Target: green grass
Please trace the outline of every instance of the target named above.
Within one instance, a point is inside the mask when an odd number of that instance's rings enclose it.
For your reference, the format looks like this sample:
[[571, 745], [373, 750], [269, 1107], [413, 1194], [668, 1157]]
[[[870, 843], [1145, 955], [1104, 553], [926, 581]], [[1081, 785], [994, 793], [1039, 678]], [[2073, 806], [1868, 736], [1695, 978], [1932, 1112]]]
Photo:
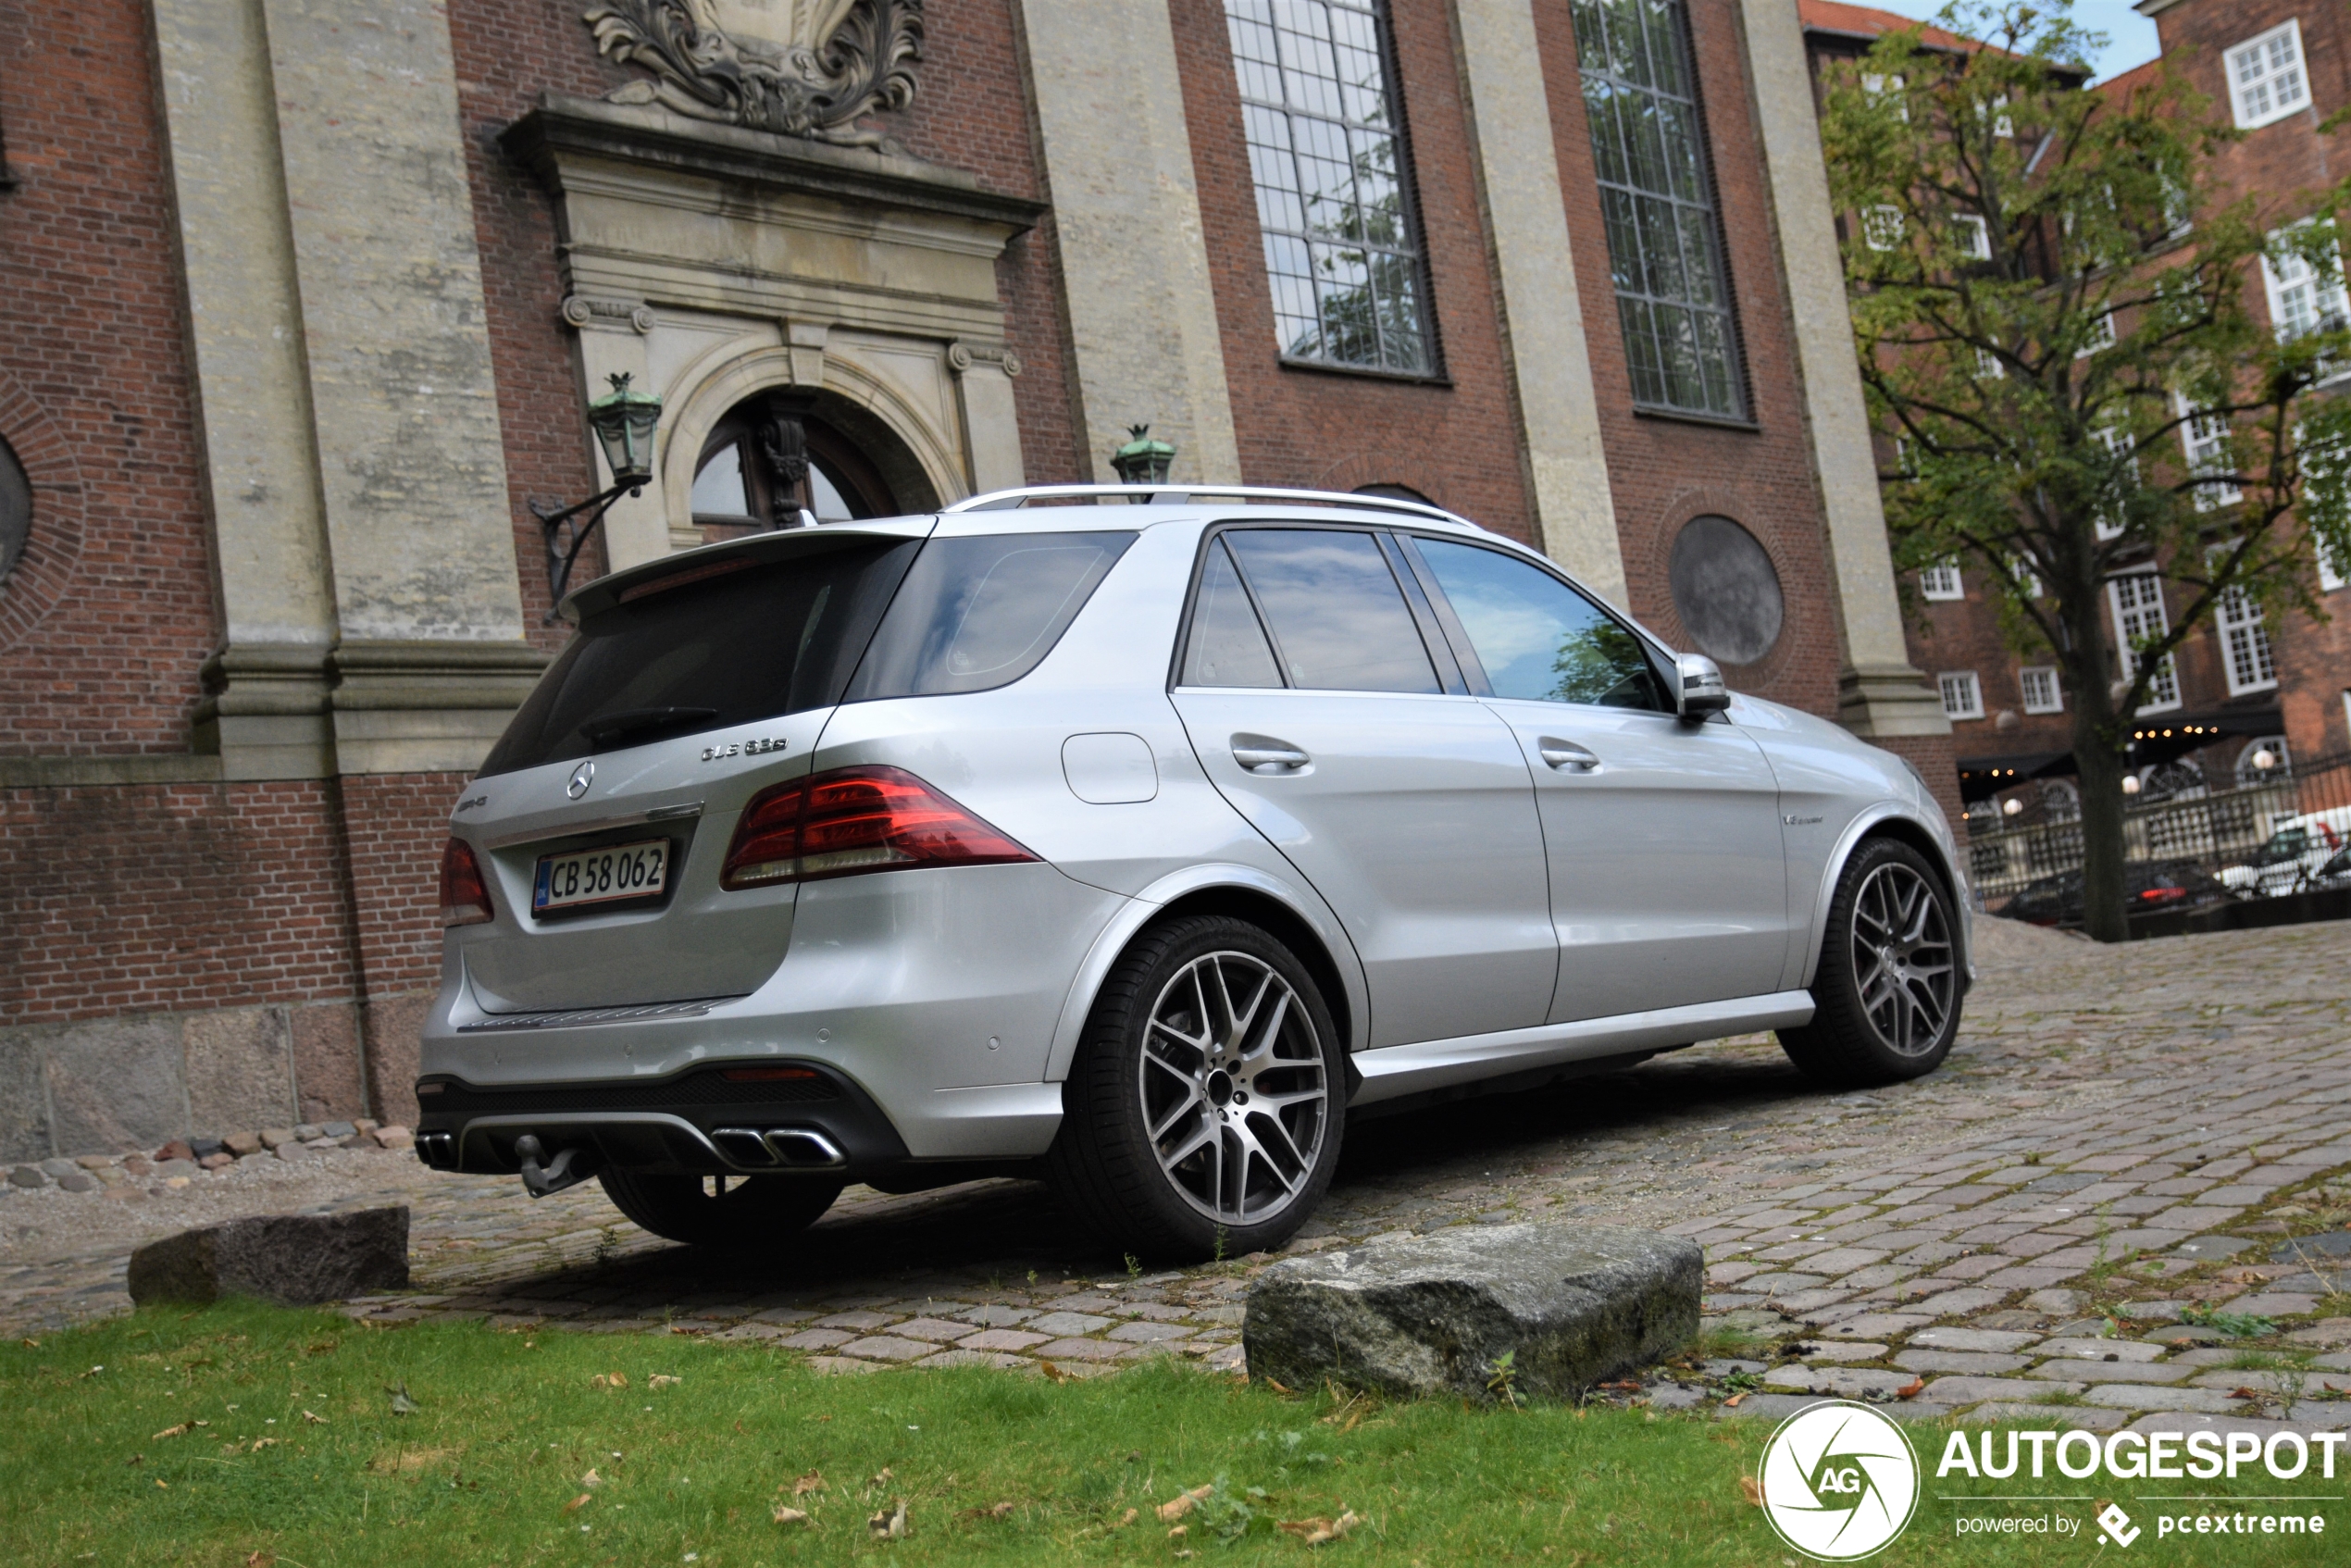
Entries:
[[[1328, 1560], [1389, 1563], [1778, 1564], [1794, 1559], [1741, 1494], [1773, 1423], [1549, 1406], [1382, 1405], [1305, 1390], [1289, 1397], [1171, 1363], [1067, 1383], [976, 1369], [820, 1377], [781, 1353], [683, 1337], [518, 1334], [456, 1323], [367, 1330], [329, 1314], [231, 1305], [193, 1313], [155, 1310], [0, 1350], [0, 1564], [230, 1565], [275, 1560], [283, 1568], [684, 1564], [728, 1568], [889, 1560], [910, 1564], [1142, 1563]], [[1919, 1429], [1926, 1498], [1885, 1563], [2076, 1561], [2093, 1547], [2081, 1537], [1956, 1538], [1954, 1493], [2027, 1490], [2020, 1482], [1932, 1480], [1944, 1432]], [[1353, 1510], [1364, 1522], [1343, 1540], [1312, 1549], [1275, 1525]], [[2261, 1540], [2264, 1564], [2339, 1560], [2340, 1540]], [[2164, 1560], [2237, 1562], [2244, 1543], [2172, 1538]], [[1152, 1508], [1202, 1486], [1213, 1487], [1173, 1540]], [[2351, 1478], [2283, 1487], [2250, 1473], [2234, 1491], [2345, 1493]], [[875, 1540], [865, 1522], [904, 1500], [910, 1529], [902, 1540]], [[2187, 1488], [2110, 1482], [2096, 1496]], [[773, 1510], [796, 1502], [811, 1523], [777, 1525]], [[2336, 1507], [2330, 1534], [2351, 1529], [2351, 1510]], [[2050, 1477], [2049, 1492], [2092, 1493]]]

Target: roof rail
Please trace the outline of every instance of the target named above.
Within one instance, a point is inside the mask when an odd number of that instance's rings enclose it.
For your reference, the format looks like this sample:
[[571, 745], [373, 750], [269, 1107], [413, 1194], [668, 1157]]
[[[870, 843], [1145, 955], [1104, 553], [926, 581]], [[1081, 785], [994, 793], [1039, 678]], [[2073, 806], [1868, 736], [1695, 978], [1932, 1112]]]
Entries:
[[1248, 501], [1313, 504], [1403, 514], [1475, 527], [1470, 520], [1435, 505], [1386, 496], [1287, 488], [1250, 486], [1119, 484], [1029, 486], [988, 492], [960, 500], [941, 509], [947, 513], [1016, 509], [1036, 499], [1115, 498], [1180, 504], [1199, 500], [1232, 498]]

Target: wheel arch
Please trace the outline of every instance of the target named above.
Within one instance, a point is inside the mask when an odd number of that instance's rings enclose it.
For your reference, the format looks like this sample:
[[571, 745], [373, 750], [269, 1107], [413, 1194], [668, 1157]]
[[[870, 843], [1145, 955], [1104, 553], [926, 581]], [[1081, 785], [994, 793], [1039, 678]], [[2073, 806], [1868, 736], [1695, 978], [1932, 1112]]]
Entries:
[[1858, 815], [1847, 827], [1827, 862], [1815, 899], [1805, 964], [1797, 986], [1807, 989], [1814, 983], [1822, 952], [1831, 905], [1837, 887], [1851, 858], [1872, 839], [1890, 839], [1916, 851], [1925, 858], [1952, 903], [1959, 948], [1958, 959], [1963, 985], [1972, 973], [1971, 914], [1948, 848], [1926, 824], [1887, 802]]
[[1091, 946], [1064, 1002], [1049, 1054], [1045, 1082], [1066, 1079], [1095, 1000], [1115, 964], [1142, 932], [1165, 918], [1192, 915], [1224, 915], [1262, 927], [1290, 949], [1321, 989], [1340, 1037], [1351, 1053], [1368, 1038], [1369, 1008], [1360, 961], [1334, 914], [1319, 899], [1253, 868], [1238, 865], [1198, 866], [1156, 882], [1125, 906]]

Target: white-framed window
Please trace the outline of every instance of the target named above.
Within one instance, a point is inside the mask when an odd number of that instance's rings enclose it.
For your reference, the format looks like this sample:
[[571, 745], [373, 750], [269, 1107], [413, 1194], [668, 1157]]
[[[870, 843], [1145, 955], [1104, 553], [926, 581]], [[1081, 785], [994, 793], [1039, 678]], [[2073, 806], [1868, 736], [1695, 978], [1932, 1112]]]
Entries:
[[1984, 380], [2000, 380], [2005, 378], [2005, 366], [2000, 357], [1991, 350], [1979, 347], [1976, 351], [1977, 378]]
[[[2319, 330], [2339, 328], [2351, 319], [2351, 296], [2347, 296], [2338, 251], [2330, 275], [2323, 275], [2302, 256], [2288, 253], [2276, 261], [2265, 254], [2262, 258], [2262, 271], [2272, 328], [2280, 341], [2288, 341]], [[2273, 246], [2285, 240], [2288, 230], [2274, 230], [2268, 236]]]
[[1975, 214], [1959, 214], [1954, 218], [1958, 246], [1963, 254], [1980, 260], [1990, 260], [1992, 255], [1987, 219]]
[[[2126, 675], [2135, 675], [2140, 667], [2137, 645], [2161, 637], [2170, 631], [2159, 576], [2152, 572], [2123, 575], [2108, 580], [2109, 598], [2117, 636], [2118, 653]], [[2142, 714], [2168, 711], [2181, 705], [2174, 657], [2167, 653], [2147, 681], [2147, 700], [2136, 710]]]
[[[2220, 593], [2216, 607], [2216, 624], [2222, 648], [2224, 668], [2231, 696], [2275, 689], [2277, 682], [2274, 662], [2266, 628], [2262, 606], [2241, 587], [2233, 587]], [[2208, 562], [2216, 560], [2233, 546], [2224, 543], [2207, 551]]]
[[1905, 221], [1899, 209], [1892, 205], [1878, 205], [1864, 209], [1861, 215], [1862, 236], [1869, 248], [1878, 251], [1892, 251], [1900, 245], [1906, 231]]
[[2343, 589], [2348, 580], [2340, 569], [2332, 553], [2323, 541], [2314, 541], [2319, 584], [2322, 592], [2330, 593]]
[[2025, 599], [2037, 600], [2046, 597], [2041, 580], [2028, 560], [2021, 556], [2012, 556], [2007, 559], [2010, 580]]
[[2111, 311], [2100, 315], [2084, 342], [2075, 352], [2074, 358], [2081, 359], [2112, 347], [2116, 341], [2116, 332]]
[[1976, 671], [1944, 672], [1937, 677], [1946, 716], [1952, 719], [1982, 719], [1984, 716], [1980, 685]]
[[[2122, 465], [2124, 483], [2134, 490], [2140, 479], [2136, 454], [2131, 452], [2133, 438], [2127, 427], [2108, 424], [2098, 428], [2096, 432], [2096, 439], [2111, 454], [2128, 454]], [[2095, 524], [2096, 537], [2102, 542], [2121, 537], [2125, 530], [2118, 497], [2118, 504], [2103, 510]]]
[[2235, 125], [2255, 130], [2307, 107], [2310, 103], [2297, 20], [2291, 20], [2223, 52]]
[[[2225, 416], [2208, 415], [2196, 411], [2183, 394], [2174, 394], [2183, 421], [2180, 430], [2190, 474], [2199, 477], [2231, 473], [2226, 447], [2230, 426]], [[2196, 510], [2203, 511], [2234, 504], [2243, 498], [2241, 489], [2222, 478], [2197, 486], [2193, 493]]]
[[2019, 670], [2019, 680], [2022, 700], [2022, 709], [2027, 714], [2051, 714], [2063, 712], [2063, 700], [2057, 669], [2051, 666], [2026, 666]]
[[1964, 599], [1964, 591], [1959, 568], [1955, 562], [1947, 562], [1922, 569], [1920, 575], [1923, 598], [1932, 601], [1955, 601]]
[[1902, 74], [1888, 75], [1874, 73], [1865, 73], [1860, 79], [1864, 91], [1873, 96], [1891, 91], [1897, 97], [1895, 106], [1897, 118], [1908, 123], [1908, 107], [1905, 94], [1906, 80]]

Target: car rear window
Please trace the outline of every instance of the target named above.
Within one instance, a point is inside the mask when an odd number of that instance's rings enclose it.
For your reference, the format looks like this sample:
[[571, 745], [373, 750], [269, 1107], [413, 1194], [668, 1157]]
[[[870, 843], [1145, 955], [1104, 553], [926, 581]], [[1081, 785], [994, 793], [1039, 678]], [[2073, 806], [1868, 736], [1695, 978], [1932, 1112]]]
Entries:
[[739, 566], [725, 560], [632, 587], [611, 607], [589, 617], [516, 715], [479, 771], [488, 777], [678, 735], [833, 705], [923, 542], [866, 539], [843, 539], [837, 547], [772, 564]]
[[854, 701], [976, 691], [1004, 686], [1028, 674], [1050, 652], [1137, 534], [1128, 531], [977, 536], [932, 540], [925, 546], [878, 630], [843, 700]]

